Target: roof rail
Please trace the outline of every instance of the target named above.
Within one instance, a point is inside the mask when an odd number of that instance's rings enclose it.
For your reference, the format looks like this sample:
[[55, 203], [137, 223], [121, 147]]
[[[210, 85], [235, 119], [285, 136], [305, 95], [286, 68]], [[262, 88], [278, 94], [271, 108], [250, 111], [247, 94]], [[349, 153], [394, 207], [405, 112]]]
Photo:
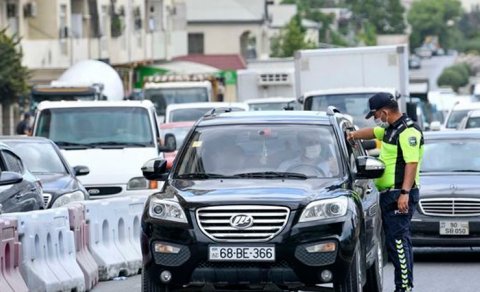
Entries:
[[212, 116], [218, 114], [222, 113], [226, 113], [233, 112], [233, 109], [230, 107], [219, 107], [217, 108], [213, 108], [204, 114], [204, 117]]
[[327, 111], [327, 115], [332, 116], [336, 114], [334, 113], [341, 113], [340, 110], [339, 110], [334, 106], [328, 106]]

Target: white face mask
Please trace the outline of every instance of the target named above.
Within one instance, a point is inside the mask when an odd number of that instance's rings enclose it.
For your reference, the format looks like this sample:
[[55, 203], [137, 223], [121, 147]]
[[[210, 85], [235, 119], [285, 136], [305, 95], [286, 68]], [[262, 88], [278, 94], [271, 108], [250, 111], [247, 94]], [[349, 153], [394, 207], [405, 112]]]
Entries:
[[383, 122], [379, 117], [378, 119], [374, 119], [375, 124], [380, 127], [384, 128], [388, 128], [389, 124], [388, 122]]
[[306, 158], [313, 159], [319, 157], [321, 150], [321, 145], [310, 145], [312, 146], [307, 146], [305, 149], [305, 156]]

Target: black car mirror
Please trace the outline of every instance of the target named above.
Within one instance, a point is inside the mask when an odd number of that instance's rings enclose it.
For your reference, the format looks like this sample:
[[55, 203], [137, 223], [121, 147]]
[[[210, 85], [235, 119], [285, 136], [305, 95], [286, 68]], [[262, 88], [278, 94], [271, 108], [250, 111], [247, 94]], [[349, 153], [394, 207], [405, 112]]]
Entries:
[[152, 159], [150, 160], [149, 160], [143, 165], [141, 169], [144, 177], [149, 180], [165, 180], [168, 175], [167, 165], [167, 161], [162, 159]]
[[82, 165], [73, 167], [74, 172], [75, 176], [84, 176], [89, 174], [90, 172], [89, 168], [86, 166], [80, 166]]
[[370, 150], [375, 149], [377, 148], [377, 144], [375, 140], [364, 140], [361, 142], [364, 149], [366, 150]]
[[169, 133], [165, 135], [164, 145], [163, 146], [159, 146], [159, 151], [162, 152], [173, 152], [177, 149], [177, 145], [175, 135], [170, 133]]
[[356, 179], [372, 179], [381, 177], [383, 175], [385, 168], [385, 164], [379, 159], [374, 157], [368, 156], [361, 156], [356, 159], [357, 169]]
[[4, 171], [0, 173], [0, 184], [1, 186], [8, 185], [16, 184], [22, 182], [23, 178], [21, 174], [14, 172]]

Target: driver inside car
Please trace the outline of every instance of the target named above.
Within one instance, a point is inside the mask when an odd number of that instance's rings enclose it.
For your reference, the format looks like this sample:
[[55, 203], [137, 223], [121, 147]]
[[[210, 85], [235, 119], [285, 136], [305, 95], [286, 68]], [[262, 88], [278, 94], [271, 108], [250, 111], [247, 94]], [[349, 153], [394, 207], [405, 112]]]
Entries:
[[281, 163], [278, 169], [279, 172], [286, 172], [301, 173], [308, 176], [325, 177], [332, 177], [338, 175], [338, 163], [335, 156], [330, 149], [331, 142], [318, 136], [305, 132], [299, 132], [297, 135], [298, 146], [302, 149], [300, 155], [289, 160], [287, 160]]

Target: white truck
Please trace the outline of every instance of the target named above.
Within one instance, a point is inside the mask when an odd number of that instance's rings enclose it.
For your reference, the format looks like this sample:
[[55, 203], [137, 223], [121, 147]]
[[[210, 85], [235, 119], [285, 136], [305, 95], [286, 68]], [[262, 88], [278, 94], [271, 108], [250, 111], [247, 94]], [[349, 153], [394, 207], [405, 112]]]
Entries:
[[[389, 92], [397, 97], [402, 112], [407, 112], [407, 105], [406, 98], [409, 94], [408, 87], [409, 80], [408, 73], [408, 49], [406, 45], [397, 45], [393, 46], [381, 46], [350, 48], [303, 50], [295, 52], [295, 85], [297, 97], [303, 105], [304, 110], [326, 110], [329, 105], [336, 106], [339, 110], [352, 116], [355, 123], [359, 126], [371, 125], [372, 121], [367, 121], [363, 118], [368, 110], [368, 98], [379, 91]], [[416, 119], [416, 111], [415, 104], [408, 104], [409, 115]]]
[[147, 78], [143, 86], [144, 95], [144, 99], [151, 100], [155, 106], [157, 114], [162, 123], [165, 119], [166, 107], [171, 104], [217, 101], [220, 93], [220, 86], [215, 76], [208, 74], [189, 74], [187, 75], [170, 75], [154, 76]]
[[118, 73], [110, 66], [103, 62], [95, 60], [84, 60], [77, 63], [68, 69], [56, 80], [47, 85], [37, 85], [32, 88], [30, 105], [31, 111], [35, 111], [39, 103], [43, 101], [80, 100], [106, 100], [115, 101], [123, 100], [124, 96], [124, 89], [122, 81]]

